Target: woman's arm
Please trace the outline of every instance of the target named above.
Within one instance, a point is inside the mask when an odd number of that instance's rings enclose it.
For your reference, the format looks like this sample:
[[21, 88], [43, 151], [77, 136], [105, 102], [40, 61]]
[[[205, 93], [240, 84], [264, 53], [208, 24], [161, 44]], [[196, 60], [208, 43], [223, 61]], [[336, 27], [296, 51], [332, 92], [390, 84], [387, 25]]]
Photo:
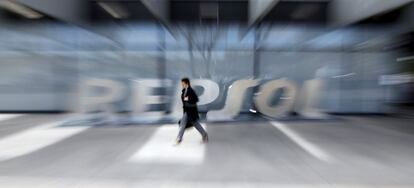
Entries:
[[192, 104], [196, 104], [199, 100], [197, 95], [194, 90], [190, 89], [192, 90], [189, 90], [188, 95], [188, 102]]

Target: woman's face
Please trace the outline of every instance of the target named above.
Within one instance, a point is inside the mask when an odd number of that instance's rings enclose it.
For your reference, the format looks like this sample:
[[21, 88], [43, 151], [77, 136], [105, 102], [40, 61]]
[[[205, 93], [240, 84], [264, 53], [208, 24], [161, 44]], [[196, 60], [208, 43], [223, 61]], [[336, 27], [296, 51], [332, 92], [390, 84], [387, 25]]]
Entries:
[[187, 88], [187, 84], [185, 82], [181, 82], [182, 87], [183, 89]]

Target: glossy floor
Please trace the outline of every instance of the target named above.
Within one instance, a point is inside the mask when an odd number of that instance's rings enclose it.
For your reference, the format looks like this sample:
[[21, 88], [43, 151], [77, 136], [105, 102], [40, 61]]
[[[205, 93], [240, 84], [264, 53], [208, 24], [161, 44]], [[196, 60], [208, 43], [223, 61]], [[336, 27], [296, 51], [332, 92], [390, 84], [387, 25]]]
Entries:
[[379, 116], [351, 117], [340, 117], [330, 121], [290, 121], [278, 122], [274, 121], [215, 123], [204, 123], [210, 135], [210, 143], [200, 144], [201, 138], [195, 130], [187, 131], [182, 144], [178, 146], [173, 144], [177, 131], [177, 125], [137, 125], [119, 126], [115, 125], [95, 126], [85, 124], [62, 126], [61, 122], [67, 119], [70, 115], [44, 115], [16, 115], [12, 117], [4, 118], [0, 121], [0, 187], [144, 187], [296, 187], [414, 187], [414, 146], [414, 120], [400, 118]]

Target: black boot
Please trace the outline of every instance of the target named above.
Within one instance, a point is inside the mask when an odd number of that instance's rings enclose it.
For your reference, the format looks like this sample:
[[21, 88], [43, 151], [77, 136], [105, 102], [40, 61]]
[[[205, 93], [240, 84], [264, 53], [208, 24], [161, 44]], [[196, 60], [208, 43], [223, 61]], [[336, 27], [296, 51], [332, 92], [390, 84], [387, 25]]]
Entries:
[[204, 143], [208, 143], [209, 139], [207, 133], [202, 139], [203, 144]]
[[175, 145], [177, 145], [181, 144], [182, 140], [181, 139], [177, 139]]

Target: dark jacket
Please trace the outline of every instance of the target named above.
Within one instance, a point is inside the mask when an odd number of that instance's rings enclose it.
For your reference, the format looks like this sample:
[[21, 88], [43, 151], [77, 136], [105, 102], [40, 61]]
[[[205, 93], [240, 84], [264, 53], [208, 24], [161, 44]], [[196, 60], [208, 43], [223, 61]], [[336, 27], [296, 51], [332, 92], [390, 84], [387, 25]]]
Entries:
[[[191, 122], [196, 121], [199, 119], [199, 115], [197, 105], [198, 100], [199, 100], [197, 95], [194, 90], [190, 87], [188, 87], [185, 96], [184, 95], [185, 89], [182, 90], [181, 99], [183, 103], [183, 112], [187, 114], [188, 122]], [[184, 97], [188, 97], [188, 101], [184, 101]]]

